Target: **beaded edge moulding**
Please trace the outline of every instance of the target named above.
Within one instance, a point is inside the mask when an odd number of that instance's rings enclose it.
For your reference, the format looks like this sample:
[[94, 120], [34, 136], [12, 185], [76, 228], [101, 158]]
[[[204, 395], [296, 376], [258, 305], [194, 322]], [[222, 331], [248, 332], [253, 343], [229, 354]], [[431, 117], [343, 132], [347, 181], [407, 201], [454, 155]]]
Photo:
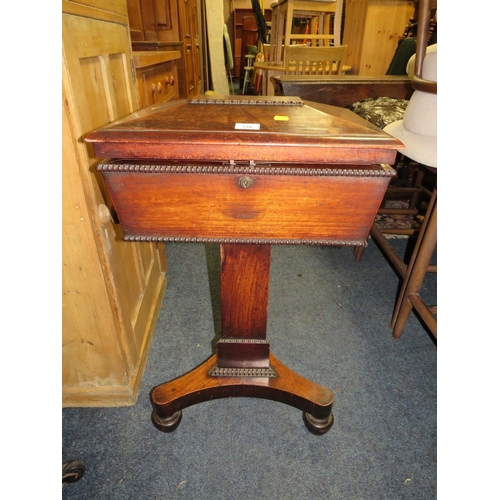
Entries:
[[337, 246], [358, 246], [367, 247], [367, 240], [307, 240], [256, 238], [229, 238], [197, 237], [169, 236], [151, 236], [129, 235], [123, 235], [123, 241], [142, 242], [184, 243], [209, 243], [232, 244], [236, 243], [241, 244], [254, 244], [287, 245], [304, 245]]
[[277, 376], [276, 372], [270, 367], [268, 368], [224, 368], [214, 367], [209, 371], [208, 375], [214, 377], [247, 377], [270, 378], [276, 378]]
[[212, 104], [235, 105], [253, 105], [290, 106], [302, 106], [304, 105], [303, 101], [299, 100], [284, 100], [272, 99], [274, 100], [266, 99], [224, 99], [202, 98], [188, 100], [189, 104]]
[[374, 170], [343, 168], [303, 168], [260, 166], [255, 165], [245, 166], [232, 165], [226, 166], [216, 165], [212, 166], [200, 165], [147, 165], [107, 163], [102, 163], [97, 166], [98, 171], [102, 172], [143, 173], [147, 174], [154, 173], [177, 174], [239, 174], [272, 175], [313, 176], [337, 176], [368, 177], [391, 177], [395, 175], [394, 170], [378, 169]]

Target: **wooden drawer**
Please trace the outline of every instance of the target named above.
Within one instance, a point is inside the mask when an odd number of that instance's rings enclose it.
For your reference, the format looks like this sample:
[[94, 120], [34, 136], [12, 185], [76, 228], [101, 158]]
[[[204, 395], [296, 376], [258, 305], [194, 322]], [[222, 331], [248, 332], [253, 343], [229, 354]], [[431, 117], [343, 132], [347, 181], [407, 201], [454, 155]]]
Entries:
[[177, 62], [181, 56], [180, 51], [137, 51], [133, 53], [133, 61], [136, 77], [136, 87], [138, 95], [139, 107], [143, 108], [154, 104], [158, 104], [179, 99], [179, 88]]
[[139, 106], [142, 108], [151, 105], [165, 102], [179, 98], [177, 83], [177, 73], [175, 64], [172, 60], [162, 64], [147, 68], [142, 68], [136, 71], [137, 84], [139, 101]]
[[102, 163], [99, 168], [103, 175], [126, 238], [132, 240], [174, 241], [244, 241], [276, 243], [347, 244], [364, 244], [393, 171], [390, 167], [376, 166], [345, 166], [341, 165], [312, 169], [306, 166], [293, 165], [233, 167], [214, 164], [197, 165], [175, 162], [116, 161]]

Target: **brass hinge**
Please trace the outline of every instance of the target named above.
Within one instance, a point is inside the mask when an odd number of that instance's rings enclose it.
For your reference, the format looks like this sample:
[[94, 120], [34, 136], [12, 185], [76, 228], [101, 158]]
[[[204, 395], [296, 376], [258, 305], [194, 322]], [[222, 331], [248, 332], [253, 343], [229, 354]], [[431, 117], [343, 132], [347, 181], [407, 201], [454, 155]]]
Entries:
[[244, 161], [244, 160], [241, 161], [229, 160], [229, 165], [233, 167], [236, 166], [247, 166], [254, 167], [256, 166], [256, 162], [253, 160]]
[[131, 73], [133, 83], [135, 84], [136, 80], [135, 68], [134, 67], [133, 59], [131, 57], [130, 61]]
[[271, 167], [271, 163], [267, 161], [242, 160], [231, 160], [227, 161], [222, 161], [223, 165], [228, 165], [231, 167], [266, 167]]

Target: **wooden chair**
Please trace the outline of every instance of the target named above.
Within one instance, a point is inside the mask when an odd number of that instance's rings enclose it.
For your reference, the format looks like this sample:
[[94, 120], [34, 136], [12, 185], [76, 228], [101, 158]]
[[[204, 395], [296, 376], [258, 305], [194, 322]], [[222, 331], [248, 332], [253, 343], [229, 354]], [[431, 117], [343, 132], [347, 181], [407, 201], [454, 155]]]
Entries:
[[[437, 173], [437, 45], [427, 48], [427, 31], [430, 15], [430, 0], [421, 0], [419, 8], [419, 21], [417, 37], [417, 49], [415, 57], [412, 84], [415, 90], [410, 99], [403, 118], [386, 126], [384, 130], [404, 143], [405, 147], [402, 154], [419, 164], [423, 168]], [[412, 251], [410, 261], [406, 266], [393, 249], [390, 242], [374, 224], [371, 231], [371, 236], [377, 243], [386, 257], [396, 269], [402, 280], [392, 319], [393, 337], [399, 338], [412, 310], [416, 311], [433, 335], [437, 338], [437, 307], [427, 305], [420, 295], [420, 289], [428, 272], [437, 272], [437, 266], [430, 263], [437, 245], [437, 180], [436, 185], [432, 190], [431, 196], [415, 246]]]
[[293, 45], [285, 47], [285, 75], [339, 75], [342, 71], [347, 46], [343, 45], [328, 47], [316, 47]]

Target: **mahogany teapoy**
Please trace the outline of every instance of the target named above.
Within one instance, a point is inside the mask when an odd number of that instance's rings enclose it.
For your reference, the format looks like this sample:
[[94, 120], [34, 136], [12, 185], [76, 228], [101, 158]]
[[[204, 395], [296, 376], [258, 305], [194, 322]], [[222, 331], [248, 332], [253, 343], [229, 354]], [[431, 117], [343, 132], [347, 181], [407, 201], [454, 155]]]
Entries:
[[391, 166], [402, 143], [345, 109], [303, 101], [295, 97], [278, 98], [238, 96], [219, 98], [200, 96], [194, 99], [149, 107], [88, 135], [85, 140], [93, 145], [96, 157], [107, 158], [99, 167], [126, 239], [132, 241], [220, 242], [221, 266], [221, 334], [216, 353], [203, 364], [179, 378], [154, 388], [151, 393], [153, 423], [160, 430], [171, 433], [179, 424], [185, 407], [211, 399], [240, 396], [272, 399], [301, 409], [306, 427], [315, 434], [327, 433], [333, 423], [333, 392], [305, 379], [282, 364], [272, 355], [266, 338], [268, 291], [272, 244], [365, 245], [372, 224], [393, 172]]

